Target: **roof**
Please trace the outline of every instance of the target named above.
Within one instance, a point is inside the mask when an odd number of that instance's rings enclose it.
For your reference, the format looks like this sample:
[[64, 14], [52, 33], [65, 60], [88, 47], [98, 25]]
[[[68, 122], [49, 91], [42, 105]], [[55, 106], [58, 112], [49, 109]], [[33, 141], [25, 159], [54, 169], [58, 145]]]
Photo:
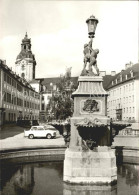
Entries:
[[0, 59], [0, 68], [1, 68], [5, 71], [17, 81], [23, 86], [30, 89], [31, 90], [37, 93], [39, 93], [35, 91], [32, 87], [28, 81], [18, 75], [14, 72], [13, 73], [12, 69], [11, 69], [3, 62], [4, 61]]
[[[110, 81], [106, 88], [107, 89], [111, 88], [123, 83], [133, 79], [139, 79], [139, 63], [137, 63], [130, 67], [125, 70], [123, 70], [114, 76], [113, 77]], [[131, 74], [133, 71], [133, 77]], [[127, 74], [127, 79], [126, 77]], [[113, 85], [112, 83], [113, 80]], [[117, 79], [117, 83], [116, 81]]]
[[[139, 79], [139, 63], [136, 64], [129, 68], [120, 72], [114, 76], [111, 75], [107, 75], [103, 76], [103, 86], [105, 90], [109, 90], [108, 89], [115, 86], [119, 84], [130, 80], [131, 79]], [[35, 80], [39, 80], [43, 81], [40, 83], [45, 86], [46, 86], [47, 90], [50, 90], [51, 88], [50, 83], [54, 83], [52, 84], [55, 85], [59, 83], [60, 81], [60, 77], [52, 77], [50, 78], [43, 78], [37, 79]], [[78, 77], [71, 77], [71, 80], [76, 86], [78, 82]], [[113, 85], [112, 86], [112, 81], [115, 81], [117, 78], [118, 83]], [[120, 75], [122, 75], [122, 82], [120, 82]], [[129, 76], [131, 75], [131, 71], [133, 71], [133, 77]], [[127, 74], [127, 80], [126, 78], [125, 74], [126, 76]]]
[[[31, 39], [29, 39], [27, 34], [26, 32], [24, 39], [22, 39], [21, 50], [16, 59], [16, 63], [15, 61], [16, 64], [20, 61], [26, 58], [27, 58], [28, 62], [30, 63], [34, 63], [36, 65], [35, 57], [31, 50]], [[25, 48], [22, 46], [25, 46], [28, 45], [29, 47], [30, 48], [26, 47]]]
[[34, 83], [40, 84], [40, 80], [39, 80], [34, 79], [28, 82], [31, 84], [36, 84]]
[[[49, 91], [50, 88], [50, 83], [53, 83], [54, 85], [60, 82], [60, 77], [53, 77], [49, 78], [41, 78], [42, 82], [42, 85], [46, 86]], [[103, 85], [104, 89], [108, 89], [107, 88], [109, 84], [112, 80], [114, 76], [108, 75], [104, 76], [103, 77]], [[71, 77], [71, 81], [75, 84], [79, 83], [78, 82], [78, 77]]]
[[[50, 83], [54, 83], [52, 84], [55, 85], [59, 83], [61, 78], [59, 77], [52, 77], [50, 78], [44, 78], [40, 80], [42, 80], [41, 84], [45, 86], [46, 86], [47, 90], [50, 90], [51, 88]], [[78, 77], [71, 77], [71, 81], [75, 84], [77, 84], [78, 80]]]
[[105, 75], [104, 77], [103, 75], [103, 86], [106, 91], [107, 89], [107, 88], [113, 79], [114, 76], [109, 75]]

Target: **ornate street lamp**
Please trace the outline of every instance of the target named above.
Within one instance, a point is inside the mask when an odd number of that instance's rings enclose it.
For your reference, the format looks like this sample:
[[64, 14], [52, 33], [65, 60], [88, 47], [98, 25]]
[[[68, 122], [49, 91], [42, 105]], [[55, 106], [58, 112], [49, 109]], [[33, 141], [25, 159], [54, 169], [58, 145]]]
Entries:
[[[96, 17], [92, 15], [91, 17], [86, 20], [86, 22], [88, 26], [88, 34], [90, 39], [89, 43], [84, 44], [84, 51], [83, 49], [84, 57], [84, 65], [83, 69], [81, 73], [81, 76], [99, 76], [99, 70], [97, 66], [97, 56], [99, 52], [99, 50], [97, 49], [93, 49], [92, 47], [93, 39], [95, 35], [95, 31], [98, 23], [98, 19], [94, 18]], [[86, 69], [87, 65], [88, 63], [88, 69]], [[94, 68], [95, 72], [93, 70]]]
[[91, 15], [93, 16], [89, 16], [91, 17], [87, 19], [86, 22], [88, 26], [88, 30], [89, 38], [94, 38], [96, 28], [98, 21], [97, 17], [96, 19], [95, 16]]

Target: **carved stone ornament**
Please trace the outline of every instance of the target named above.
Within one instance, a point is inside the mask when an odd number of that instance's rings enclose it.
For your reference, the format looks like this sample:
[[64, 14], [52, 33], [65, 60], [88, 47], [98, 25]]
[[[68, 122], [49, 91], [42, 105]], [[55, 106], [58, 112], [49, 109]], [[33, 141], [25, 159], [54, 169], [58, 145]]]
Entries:
[[91, 99], [87, 99], [84, 103], [83, 111], [90, 112], [91, 113], [95, 112], [99, 112], [98, 103], [96, 100]]

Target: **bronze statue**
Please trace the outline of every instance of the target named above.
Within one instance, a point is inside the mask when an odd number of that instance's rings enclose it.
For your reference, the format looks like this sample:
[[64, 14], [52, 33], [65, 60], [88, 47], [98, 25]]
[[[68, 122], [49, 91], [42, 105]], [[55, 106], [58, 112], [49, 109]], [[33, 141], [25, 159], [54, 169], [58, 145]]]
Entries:
[[[92, 47], [92, 38], [89, 43], [84, 45], [84, 51], [83, 49], [84, 57], [84, 66], [81, 76], [85, 76], [86, 75], [90, 76], [99, 75], [99, 70], [97, 66], [97, 62], [96, 57], [97, 59], [97, 55], [99, 52], [99, 50], [97, 49], [94, 50]], [[92, 67], [93, 66], [95, 68], [96, 72], [96, 74], [93, 72]], [[86, 70], [87, 62], [89, 63], [88, 70]]]

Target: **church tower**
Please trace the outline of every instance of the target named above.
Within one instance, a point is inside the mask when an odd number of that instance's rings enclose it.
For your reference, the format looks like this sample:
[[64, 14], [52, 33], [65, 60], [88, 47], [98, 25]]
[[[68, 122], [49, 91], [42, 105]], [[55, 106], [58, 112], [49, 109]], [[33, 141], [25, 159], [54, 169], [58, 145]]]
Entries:
[[19, 74], [20, 77], [24, 78], [29, 82], [33, 80], [34, 78], [35, 80], [35, 70], [36, 62], [34, 54], [32, 54], [31, 47], [31, 39], [29, 39], [27, 34], [26, 32], [24, 39], [22, 39], [21, 47], [21, 51], [17, 57], [16, 60], [15, 64], [16, 74]]

